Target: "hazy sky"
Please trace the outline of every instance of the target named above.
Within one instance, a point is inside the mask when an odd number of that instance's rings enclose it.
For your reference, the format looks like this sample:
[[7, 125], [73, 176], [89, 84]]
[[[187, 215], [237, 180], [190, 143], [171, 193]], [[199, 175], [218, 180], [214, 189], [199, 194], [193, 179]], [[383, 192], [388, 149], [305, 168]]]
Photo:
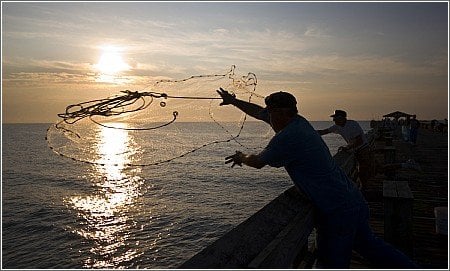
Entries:
[[[335, 3], [225, 2], [171, 2], [113, 2], [93, 3], [89, 2], [31, 3], [2, 2], [2, 104], [3, 122], [54, 122], [61, 111], [69, 104], [108, 96], [121, 90], [141, 87], [154, 78], [180, 79], [193, 75], [226, 71], [234, 64], [240, 73], [254, 72], [258, 77], [258, 92], [265, 96], [276, 90], [285, 90], [294, 94], [299, 101], [299, 112], [310, 120], [329, 120], [329, 116], [336, 108], [346, 110], [352, 119], [369, 120], [397, 110], [418, 115], [419, 119], [448, 118], [448, 2], [363, 3], [339, 2]], [[110, 73], [125, 78], [127, 82], [98, 80], [102, 73]]]

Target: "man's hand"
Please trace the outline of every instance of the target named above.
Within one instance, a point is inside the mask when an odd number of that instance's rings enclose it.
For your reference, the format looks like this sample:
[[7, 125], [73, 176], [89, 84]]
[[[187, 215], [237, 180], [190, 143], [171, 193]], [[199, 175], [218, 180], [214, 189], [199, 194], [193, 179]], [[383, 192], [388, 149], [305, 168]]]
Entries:
[[238, 151], [235, 151], [237, 152], [233, 155], [229, 156], [224, 159], [226, 159], [225, 164], [227, 164], [233, 162], [232, 166], [230, 167], [234, 167], [236, 165], [242, 166], [242, 161], [244, 154], [242, 152]]
[[223, 105], [234, 104], [232, 103], [236, 100], [236, 96], [233, 94], [231, 94], [227, 91], [222, 88], [221, 87], [218, 91], [217, 89], [218, 94], [220, 95], [223, 100], [221, 104], [220, 103], [221, 107]]

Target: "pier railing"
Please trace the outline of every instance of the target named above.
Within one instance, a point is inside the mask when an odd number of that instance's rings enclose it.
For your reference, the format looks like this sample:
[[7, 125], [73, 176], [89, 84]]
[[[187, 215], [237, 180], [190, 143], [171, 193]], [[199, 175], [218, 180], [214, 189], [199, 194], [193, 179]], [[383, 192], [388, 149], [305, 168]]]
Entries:
[[[254, 268], [266, 268], [277, 269], [305, 267], [310, 267], [312, 253], [308, 249], [308, 240], [313, 229], [313, 208], [308, 199], [295, 187], [291, 187], [260, 210], [184, 263], [179, 268], [185, 269]], [[358, 175], [357, 162], [354, 154], [349, 152], [338, 152], [334, 157], [336, 162], [352, 180], [356, 181]], [[373, 133], [368, 133], [369, 142], [373, 142], [374, 137]]]

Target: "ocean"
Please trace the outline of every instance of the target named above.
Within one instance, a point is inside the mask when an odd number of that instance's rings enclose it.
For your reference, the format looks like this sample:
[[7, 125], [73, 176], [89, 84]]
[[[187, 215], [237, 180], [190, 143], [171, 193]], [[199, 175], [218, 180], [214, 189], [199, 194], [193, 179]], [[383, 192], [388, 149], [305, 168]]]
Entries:
[[[46, 131], [50, 124], [2, 124], [2, 268], [25, 269], [76, 269], [95, 268], [162, 269], [175, 268], [260, 209], [292, 185], [287, 173], [282, 169], [265, 167], [261, 170], [224, 164], [224, 158], [238, 150], [246, 151], [241, 145], [231, 143], [213, 144], [170, 162], [149, 166], [127, 167], [129, 161], [146, 164], [145, 156], [136, 156], [142, 150], [166, 148], [166, 152], [155, 155], [147, 151], [148, 159], [163, 160], [172, 155], [171, 141], [184, 146], [187, 151], [192, 145], [182, 141], [193, 137], [204, 144], [218, 139], [214, 131], [205, 132], [211, 123], [175, 124], [179, 126], [177, 131], [184, 131], [182, 125], [196, 128], [183, 133], [183, 137], [171, 138], [174, 134], [167, 133], [163, 136], [141, 137], [140, 133], [132, 132], [124, 134], [114, 129], [103, 128], [92, 131], [99, 135], [99, 143], [85, 147], [97, 152], [91, 156], [105, 165], [79, 162], [57, 155], [49, 148], [45, 139]], [[264, 146], [273, 134], [268, 133], [267, 124], [249, 122], [241, 137], [244, 145]], [[338, 135], [330, 134], [323, 137], [333, 155], [344, 142]], [[331, 126], [332, 122], [311, 122], [317, 130]], [[365, 131], [369, 130], [369, 121], [359, 122]]]

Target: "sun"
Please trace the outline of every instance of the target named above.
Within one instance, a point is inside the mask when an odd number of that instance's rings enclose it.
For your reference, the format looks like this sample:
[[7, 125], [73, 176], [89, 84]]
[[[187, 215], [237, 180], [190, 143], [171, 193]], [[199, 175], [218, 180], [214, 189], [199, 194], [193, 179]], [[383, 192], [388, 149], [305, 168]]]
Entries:
[[120, 48], [112, 46], [106, 46], [102, 48], [102, 53], [98, 63], [93, 66], [98, 70], [104, 75], [116, 75], [121, 72], [129, 70], [131, 67], [122, 59], [121, 52]]

